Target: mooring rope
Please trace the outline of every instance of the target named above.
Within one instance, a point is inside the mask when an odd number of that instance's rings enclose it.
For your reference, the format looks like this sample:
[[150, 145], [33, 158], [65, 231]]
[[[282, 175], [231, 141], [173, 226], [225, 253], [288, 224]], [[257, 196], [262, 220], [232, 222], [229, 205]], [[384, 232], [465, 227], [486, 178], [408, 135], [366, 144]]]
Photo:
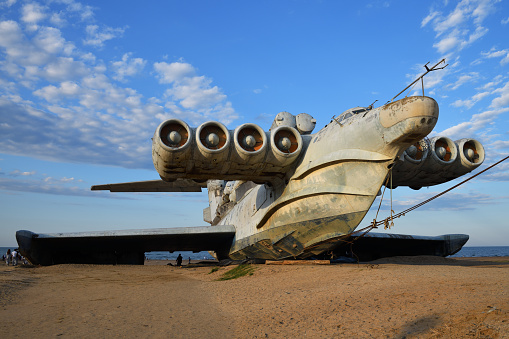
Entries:
[[[375, 218], [372, 223], [368, 226], [334, 238], [329, 239], [323, 242], [310, 247], [310, 248], [317, 247], [326, 243], [334, 241], [338, 242], [340, 241], [347, 244], [353, 245], [354, 242], [365, 235], [373, 229], [377, 228], [384, 223], [387, 229], [390, 221], [391, 221], [391, 227], [393, 224], [392, 220], [404, 216], [408, 213], [428, 203], [437, 198], [462, 185], [483, 173], [498, 165], [509, 158], [508, 156], [491, 165], [485, 169], [442, 192], [420, 203], [394, 215], [392, 209], [392, 200], [391, 203], [391, 215], [384, 219], [377, 221], [376, 218], [380, 210], [384, 194], [390, 179], [392, 178], [392, 168], [384, 184], [385, 187], [382, 192], [380, 201]], [[351, 240], [347, 240], [355, 233], [362, 233]], [[391, 195], [391, 201], [392, 199], [392, 193]], [[392, 187], [392, 180], [391, 185]]]
[[[382, 224], [386, 224], [386, 229], [390, 219], [391, 223], [393, 219], [399, 218], [416, 209], [447, 193], [452, 190], [462, 185], [483, 173], [487, 171], [501, 163], [509, 158], [508, 156], [491, 165], [485, 169], [474, 175], [468, 178], [446, 190], [424, 201], [405, 210], [394, 215], [392, 215], [392, 200], [391, 203], [391, 216], [386, 218], [382, 220], [376, 221], [376, 217], [370, 225], [360, 230], [354, 232], [360, 232], [367, 231], [355, 239], [361, 237], [373, 229], [376, 228]], [[380, 201], [379, 210], [382, 203]], [[381, 199], [383, 199], [383, 194]], [[376, 215], [378, 215], [378, 210]], [[354, 233], [352, 232], [350, 235]]]

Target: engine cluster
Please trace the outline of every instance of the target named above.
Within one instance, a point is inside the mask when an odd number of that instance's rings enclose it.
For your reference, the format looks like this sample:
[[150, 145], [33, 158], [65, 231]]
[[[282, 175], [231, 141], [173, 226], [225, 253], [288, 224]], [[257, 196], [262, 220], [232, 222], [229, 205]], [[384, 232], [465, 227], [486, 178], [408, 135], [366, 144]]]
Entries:
[[424, 186], [431, 186], [443, 183], [459, 177], [473, 170], [482, 164], [485, 158], [485, 153], [482, 144], [476, 140], [472, 139], [461, 139], [453, 142], [452, 140], [446, 137], [436, 137], [429, 139], [423, 139], [406, 149], [398, 161], [394, 166], [392, 172], [393, 177], [392, 182], [392, 187], [403, 186], [408, 186], [414, 189], [419, 189]]
[[180, 178], [192, 179], [197, 181], [210, 179], [267, 181], [269, 177], [281, 177], [296, 160], [302, 151], [303, 145], [302, 131], [308, 132], [310, 119], [306, 117], [300, 119], [303, 130], [297, 129], [296, 119], [288, 123], [288, 118], [285, 114], [286, 119], [280, 119], [278, 124], [274, 125], [269, 132], [265, 132], [260, 126], [250, 123], [243, 124], [234, 130], [228, 130], [222, 123], [213, 121], [206, 122], [195, 128], [189, 127], [187, 123], [179, 119], [170, 119], [161, 123], [156, 130], [153, 139], [152, 155], [154, 166], [163, 180], [170, 181]]

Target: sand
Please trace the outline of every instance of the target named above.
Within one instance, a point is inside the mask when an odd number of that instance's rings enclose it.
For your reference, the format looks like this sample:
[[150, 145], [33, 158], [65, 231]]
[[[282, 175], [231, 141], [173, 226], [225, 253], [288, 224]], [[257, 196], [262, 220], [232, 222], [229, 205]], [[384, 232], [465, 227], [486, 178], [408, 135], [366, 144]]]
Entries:
[[215, 280], [232, 267], [223, 267], [211, 274], [211, 267], [178, 268], [166, 265], [167, 261], [150, 261], [144, 266], [62, 265], [47, 267], [16, 267], [0, 265], [0, 337], [85, 337], [218, 338], [475, 338], [509, 338], [509, 257], [475, 258], [399, 257], [361, 264], [307, 265], [255, 265], [254, 275], [227, 281]]

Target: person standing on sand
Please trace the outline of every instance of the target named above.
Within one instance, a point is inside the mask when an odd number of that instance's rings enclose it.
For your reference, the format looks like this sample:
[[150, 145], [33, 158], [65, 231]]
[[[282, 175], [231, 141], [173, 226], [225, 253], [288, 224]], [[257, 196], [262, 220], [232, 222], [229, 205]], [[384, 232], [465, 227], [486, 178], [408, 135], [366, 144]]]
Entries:
[[12, 258], [12, 262], [13, 266], [16, 266], [18, 261], [18, 253], [15, 248], [15, 250], [13, 250], [11, 254]]
[[11, 260], [11, 251], [9, 248], [6, 253], [6, 264], [9, 265]]
[[182, 265], [182, 260], [183, 258], [180, 253], [179, 254], [176, 261], [176, 265], [179, 267], [183, 266]]

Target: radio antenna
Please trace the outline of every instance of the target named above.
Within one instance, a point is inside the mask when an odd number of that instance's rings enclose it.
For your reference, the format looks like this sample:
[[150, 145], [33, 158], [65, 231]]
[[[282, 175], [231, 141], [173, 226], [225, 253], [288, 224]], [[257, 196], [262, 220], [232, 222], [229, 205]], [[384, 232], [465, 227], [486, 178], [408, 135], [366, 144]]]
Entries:
[[[391, 100], [391, 102], [401, 94], [420, 80], [421, 80], [422, 84], [422, 94], [424, 97], [424, 84], [423, 80], [424, 76], [428, 74], [430, 72], [443, 69], [449, 65], [445, 63], [445, 58], [430, 68], [427, 66], [429, 62], [428, 63], [424, 65], [426, 72], [424, 73], [415, 80], [409, 85], [400, 92], [394, 97]], [[437, 67], [444, 62], [445, 66]]]

